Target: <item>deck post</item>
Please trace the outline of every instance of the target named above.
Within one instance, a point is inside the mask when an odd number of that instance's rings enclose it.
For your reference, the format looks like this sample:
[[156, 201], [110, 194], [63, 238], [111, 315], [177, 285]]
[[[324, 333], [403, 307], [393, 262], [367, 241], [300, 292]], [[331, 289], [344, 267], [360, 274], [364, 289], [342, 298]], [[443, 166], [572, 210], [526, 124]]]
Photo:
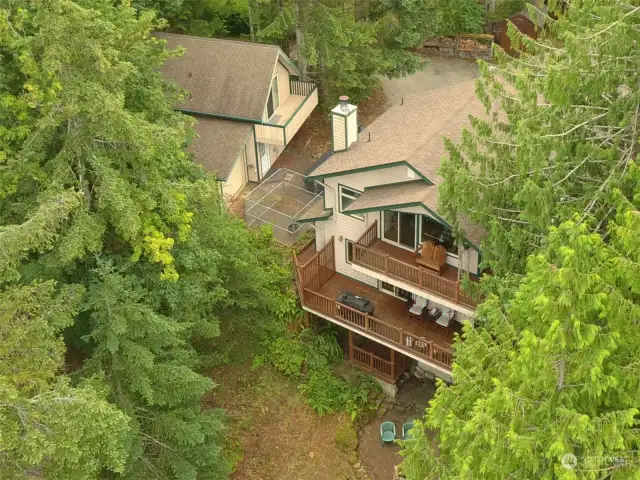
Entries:
[[304, 318], [304, 322], [305, 328], [310, 328], [310, 313], [307, 311], [305, 311]]
[[395, 351], [394, 349], [390, 349], [391, 351], [390, 359], [391, 363], [391, 376], [392, 378], [395, 377]]

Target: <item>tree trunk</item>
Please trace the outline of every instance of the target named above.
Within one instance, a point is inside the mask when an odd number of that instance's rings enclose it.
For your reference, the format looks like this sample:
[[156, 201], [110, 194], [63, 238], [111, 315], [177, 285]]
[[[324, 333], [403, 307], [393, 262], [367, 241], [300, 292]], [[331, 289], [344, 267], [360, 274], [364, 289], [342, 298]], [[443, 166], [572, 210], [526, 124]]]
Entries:
[[253, 22], [253, 17], [251, 5], [253, 0], [248, 0], [248, 16], [250, 33], [251, 41], [255, 43], [255, 36]]
[[307, 64], [306, 59], [303, 52], [304, 44], [304, 37], [302, 32], [301, 25], [300, 10], [299, 1], [296, 1], [295, 4], [296, 41], [298, 61], [298, 66], [301, 73], [301, 78], [304, 82], [308, 79], [307, 68]]

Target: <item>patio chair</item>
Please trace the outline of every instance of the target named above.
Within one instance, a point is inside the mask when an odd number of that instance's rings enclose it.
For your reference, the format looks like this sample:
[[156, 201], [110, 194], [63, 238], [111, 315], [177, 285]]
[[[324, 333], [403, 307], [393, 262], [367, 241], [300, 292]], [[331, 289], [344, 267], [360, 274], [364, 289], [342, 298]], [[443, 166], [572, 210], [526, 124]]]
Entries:
[[409, 310], [409, 316], [417, 318], [422, 324], [423, 320], [423, 312], [427, 305], [427, 299], [419, 296], [413, 295], [413, 303]]
[[402, 425], [402, 434], [403, 440], [407, 440], [411, 438], [412, 438], [410, 433], [409, 432], [413, 427], [413, 421], [410, 421]]
[[394, 422], [384, 421], [380, 426], [380, 431], [381, 443], [382, 447], [385, 443], [394, 443], [396, 436], [396, 431]]
[[436, 245], [430, 242], [424, 242], [421, 251], [416, 258], [416, 263], [429, 269], [437, 271], [439, 275], [440, 275], [445, 264], [446, 254], [446, 249], [441, 245]]
[[455, 311], [451, 309], [445, 308], [440, 316], [436, 321], [437, 326], [448, 331], [450, 323], [453, 319], [455, 315]]

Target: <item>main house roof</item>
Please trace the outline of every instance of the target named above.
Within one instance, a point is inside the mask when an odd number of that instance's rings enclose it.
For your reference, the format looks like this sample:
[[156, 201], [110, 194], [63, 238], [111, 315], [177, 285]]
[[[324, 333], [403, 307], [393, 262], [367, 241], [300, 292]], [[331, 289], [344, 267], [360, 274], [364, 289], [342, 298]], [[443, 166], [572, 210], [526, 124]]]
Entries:
[[[456, 142], [461, 139], [464, 128], [470, 125], [470, 116], [485, 117], [485, 109], [475, 95], [475, 79], [454, 85], [405, 97], [400, 105], [393, 106], [359, 134], [358, 141], [352, 144], [347, 151], [335, 153], [316, 165], [307, 176], [311, 178], [321, 178], [390, 167], [405, 164], [420, 176], [422, 180], [392, 185], [366, 188], [364, 193], [350, 205], [347, 211], [355, 213], [377, 208], [415, 204], [422, 205], [438, 217], [438, 186], [444, 181], [438, 172], [442, 159], [446, 154], [444, 137]], [[467, 239], [477, 246], [485, 233], [483, 229], [465, 219], [458, 219]]]
[[177, 82], [181, 87], [189, 92], [190, 96], [176, 108], [187, 112], [225, 116], [261, 122], [277, 60], [282, 59], [285, 66], [294, 74], [298, 73], [277, 46], [237, 41], [225, 40], [166, 33], [154, 33], [157, 38], [165, 40], [169, 49], [183, 47], [187, 50], [183, 56], [169, 59], [161, 69], [165, 76]]

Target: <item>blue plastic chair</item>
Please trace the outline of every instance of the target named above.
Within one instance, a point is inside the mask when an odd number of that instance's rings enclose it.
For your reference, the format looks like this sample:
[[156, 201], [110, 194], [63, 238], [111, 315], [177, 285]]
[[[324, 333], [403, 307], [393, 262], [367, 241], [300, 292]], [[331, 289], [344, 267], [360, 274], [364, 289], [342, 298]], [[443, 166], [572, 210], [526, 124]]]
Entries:
[[395, 424], [392, 422], [386, 421], [381, 424], [380, 428], [381, 444], [383, 446], [385, 442], [392, 443], [395, 441], [396, 435], [396, 431]]
[[410, 432], [409, 432], [413, 427], [413, 422], [411, 421], [404, 424], [403, 423], [402, 430], [402, 434], [403, 440], [407, 440], [411, 438], [412, 438]]

